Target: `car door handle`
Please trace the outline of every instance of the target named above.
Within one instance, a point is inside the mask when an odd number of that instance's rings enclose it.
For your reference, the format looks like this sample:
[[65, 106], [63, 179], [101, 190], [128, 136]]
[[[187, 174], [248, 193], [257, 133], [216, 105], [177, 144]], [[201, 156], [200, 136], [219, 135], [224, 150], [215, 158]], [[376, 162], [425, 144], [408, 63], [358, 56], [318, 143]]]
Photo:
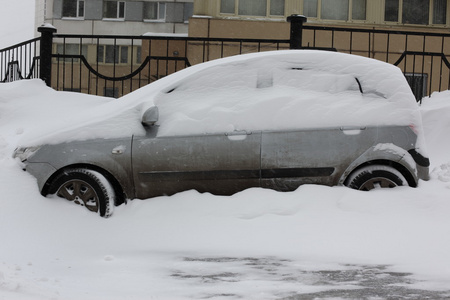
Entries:
[[346, 127], [341, 127], [340, 130], [346, 135], [357, 135], [361, 133], [361, 131], [366, 130], [366, 127], [356, 126], [344, 126]]
[[235, 136], [244, 135], [248, 135], [252, 134], [252, 132], [248, 132], [244, 130], [242, 130], [240, 131], [227, 132], [226, 135], [229, 136]]
[[119, 147], [114, 147], [116, 148], [112, 149], [112, 154], [119, 155], [119, 154], [123, 154], [125, 150], [125, 147], [123, 146], [117, 146]]
[[364, 130], [367, 128], [363, 126], [364, 127], [358, 126], [342, 126], [344, 127], [340, 127], [340, 130], [344, 131], [347, 130]]
[[225, 134], [228, 138], [230, 140], [237, 141], [241, 140], [245, 140], [249, 134], [250, 136], [251, 134], [251, 132], [248, 132], [244, 130], [240, 131], [237, 131], [229, 132]]

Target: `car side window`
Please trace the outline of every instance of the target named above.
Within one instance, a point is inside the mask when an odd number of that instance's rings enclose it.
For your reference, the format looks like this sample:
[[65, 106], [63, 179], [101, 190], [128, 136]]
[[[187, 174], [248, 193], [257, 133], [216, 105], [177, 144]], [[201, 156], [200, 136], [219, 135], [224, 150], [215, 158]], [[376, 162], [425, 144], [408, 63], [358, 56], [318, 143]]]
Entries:
[[297, 88], [303, 90], [320, 92], [335, 93], [350, 91], [361, 91], [358, 82], [353, 75], [345, 74], [340, 74], [300, 68], [289, 68], [287, 69], [280, 69], [274, 70], [273, 78], [274, 86]]
[[246, 68], [240, 65], [220, 65], [203, 70], [188, 77], [176, 84], [169, 92], [186, 92], [202, 94], [202, 93], [220, 91], [232, 89], [248, 89], [255, 88], [257, 84], [257, 78], [256, 71], [253, 69]]

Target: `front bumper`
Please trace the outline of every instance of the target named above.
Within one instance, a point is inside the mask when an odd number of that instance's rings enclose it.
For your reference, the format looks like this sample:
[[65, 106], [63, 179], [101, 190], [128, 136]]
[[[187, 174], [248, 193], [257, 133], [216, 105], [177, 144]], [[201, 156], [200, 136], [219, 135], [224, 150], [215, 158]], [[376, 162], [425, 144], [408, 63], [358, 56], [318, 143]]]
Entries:
[[56, 168], [47, 163], [26, 163], [25, 166], [26, 171], [33, 175], [37, 180], [38, 186], [41, 193], [41, 194], [45, 194], [45, 185], [49, 178], [56, 172]]

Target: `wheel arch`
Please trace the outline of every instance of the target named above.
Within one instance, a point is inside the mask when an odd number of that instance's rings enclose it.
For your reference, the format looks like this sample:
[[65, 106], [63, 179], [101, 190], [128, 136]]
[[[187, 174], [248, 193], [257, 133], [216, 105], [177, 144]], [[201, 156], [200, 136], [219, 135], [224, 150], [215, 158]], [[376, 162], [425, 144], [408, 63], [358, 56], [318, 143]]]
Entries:
[[353, 168], [351, 172], [350, 172], [343, 178], [342, 183], [343, 184], [347, 186], [348, 181], [352, 176], [355, 172], [357, 172], [362, 168], [372, 165], [376, 165], [389, 166], [395, 169], [401, 173], [405, 178], [407, 182], [410, 187], [417, 187], [417, 181], [416, 179], [407, 167], [397, 162], [391, 160], [381, 159], [375, 159], [377, 160], [373, 160], [365, 162]]
[[413, 158], [410, 153], [404, 149], [392, 144], [377, 144], [367, 150], [350, 164], [347, 167], [344, 172], [341, 173], [338, 184], [344, 185], [349, 177], [356, 171], [363, 167], [376, 164], [393, 167], [403, 175], [407, 181], [409, 186], [414, 187], [418, 186], [418, 168]]
[[104, 176], [111, 184], [114, 190], [116, 196], [115, 199], [115, 205], [117, 206], [121, 204], [125, 203], [127, 196], [120, 183], [110, 172], [105, 169], [98, 166], [91, 164], [82, 163], [78, 164], [74, 164], [65, 166], [52, 174], [47, 180], [43, 186], [41, 193], [44, 196], [48, 195], [51, 184], [58, 176], [64, 172], [69, 169], [86, 169], [98, 172]]

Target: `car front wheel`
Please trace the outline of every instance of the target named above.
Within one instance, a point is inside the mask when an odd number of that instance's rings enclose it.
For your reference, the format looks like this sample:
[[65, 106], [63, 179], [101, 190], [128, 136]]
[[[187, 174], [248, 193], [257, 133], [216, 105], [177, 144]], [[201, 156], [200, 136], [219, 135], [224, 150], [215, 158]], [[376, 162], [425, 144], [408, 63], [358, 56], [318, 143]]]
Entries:
[[345, 185], [351, 188], [359, 190], [368, 191], [377, 188], [392, 188], [398, 186], [402, 186], [408, 183], [405, 178], [399, 171], [392, 167], [383, 165], [370, 165], [361, 168], [352, 173], [347, 180]]
[[108, 217], [113, 213], [115, 195], [114, 190], [108, 180], [100, 173], [89, 169], [80, 168], [78, 169], [70, 169], [66, 170], [57, 176], [50, 185], [49, 194], [55, 194], [59, 197], [64, 198], [77, 204], [85, 207], [90, 211], [97, 213], [103, 217]]

